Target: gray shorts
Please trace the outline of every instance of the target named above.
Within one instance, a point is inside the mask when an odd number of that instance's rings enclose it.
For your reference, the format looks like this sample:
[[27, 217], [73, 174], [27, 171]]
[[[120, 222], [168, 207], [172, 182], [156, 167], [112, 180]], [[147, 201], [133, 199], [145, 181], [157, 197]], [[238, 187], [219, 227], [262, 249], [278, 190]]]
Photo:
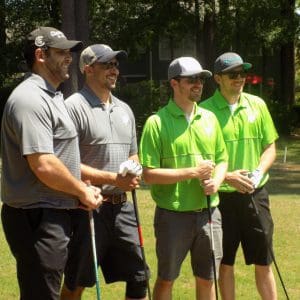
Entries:
[[[181, 265], [190, 250], [191, 256], [191, 265], [194, 276], [207, 280], [211, 280], [214, 278], [213, 273], [212, 252], [210, 240], [210, 226], [208, 222], [208, 210], [206, 209], [200, 212], [175, 212], [157, 207], [155, 212], [154, 227], [156, 239], [156, 251], [158, 262], [158, 276], [162, 279], [172, 281], [179, 276]], [[222, 239], [221, 216], [218, 208], [212, 208], [212, 218], [216, 266], [217, 273], [222, 256]]]
[[[140, 282], [145, 280], [144, 266], [138, 238], [138, 232], [134, 210], [132, 203], [128, 201], [121, 204], [114, 205], [106, 202], [101, 205], [98, 213], [94, 211], [95, 233], [98, 262], [101, 266], [106, 283], [116, 282], [114, 281]], [[95, 283], [95, 277], [91, 244], [88, 212], [79, 209], [72, 212], [73, 228], [73, 234], [69, 246], [69, 255], [65, 271], [65, 284], [70, 290], [74, 290], [77, 286], [92, 287]]]

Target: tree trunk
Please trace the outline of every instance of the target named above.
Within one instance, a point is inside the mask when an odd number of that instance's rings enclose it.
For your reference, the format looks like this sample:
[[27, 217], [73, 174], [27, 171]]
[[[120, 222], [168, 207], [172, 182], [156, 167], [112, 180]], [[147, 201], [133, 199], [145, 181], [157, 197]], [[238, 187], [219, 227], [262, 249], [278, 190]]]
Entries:
[[[4, 68], [6, 74], [7, 64], [5, 59], [3, 58], [7, 57], [4, 55], [6, 51], [6, 37], [5, 28], [6, 30], [5, 21], [5, 2], [4, 0], [0, 0], [0, 54], [1, 58], [2, 70], [2, 72]], [[3, 82], [2, 81], [3, 77], [1, 75], [3, 75], [3, 71], [0, 75], [0, 86], [1, 88], [3, 86]]]
[[[75, 0], [61, 0], [62, 20], [62, 32], [66, 35], [68, 39], [76, 39], [75, 28], [76, 21], [75, 8]], [[70, 78], [62, 84], [62, 90], [66, 98], [73, 93], [78, 90], [78, 78], [77, 74], [78, 66], [78, 59], [76, 54], [74, 52], [73, 57], [73, 61], [69, 69]]]
[[203, 32], [202, 25], [200, 21], [200, 15], [201, 17], [200, 8], [201, 10], [200, 0], [195, 0], [195, 25], [196, 31], [195, 35], [196, 39], [196, 57], [201, 61], [205, 60], [204, 59], [204, 55], [203, 38]]
[[[295, 62], [294, 45], [294, 41], [291, 37], [285, 44], [281, 45], [281, 49], [280, 53], [281, 59], [281, 94], [280, 101], [290, 107], [295, 103]], [[287, 1], [281, 1], [281, 15], [284, 20], [293, 20], [294, 16], [295, 4], [295, 0], [291, 0]]]
[[[202, 63], [204, 67], [210, 70], [214, 70], [213, 69], [215, 58], [215, 30], [216, 24], [215, 20], [216, 16], [215, 0], [205, 0], [205, 7], [206, 7], [203, 26], [203, 31], [204, 39], [203, 39], [205, 47], [204, 48], [204, 56], [205, 60]], [[212, 95], [215, 89], [215, 85], [213, 80], [208, 80], [205, 85], [204, 93], [202, 98], [204, 99]]]
[[[90, 42], [89, 39], [89, 28], [88, 7], [88, 1], [86, 0], [75, 1], [75, 14], [76, 20], [75, 25], [76, 39], [83, 41], [84, 47], [88, 46]], [[83, 84], [83, 76], [79, 70], [79, 68], [77, 67], [77, 74], [78, 88], [81, 88]], [[76, 66], [79, 66], [78, 65], [78, 61], [79, 55], [76, 55], [76, 59], [74, 59]]]
[[295, 102], [295, 69], [294, 46], [294, 42], [290, 42], [286, 44], [281, 46], [281, 54], [280, 52], [281, 58], [281, 94], [280, 101], [284, 104], [285, 104], [289, 107], [291, 107]]

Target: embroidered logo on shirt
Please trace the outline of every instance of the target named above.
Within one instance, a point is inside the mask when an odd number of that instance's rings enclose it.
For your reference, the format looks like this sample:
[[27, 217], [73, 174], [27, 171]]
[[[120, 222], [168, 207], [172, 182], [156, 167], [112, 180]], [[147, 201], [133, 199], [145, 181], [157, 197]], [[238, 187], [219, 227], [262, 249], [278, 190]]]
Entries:
[[249, 123], [252, 123], [256, 120], [257, 116], [255, 112], [248, 112], [247, 116], [248, 118]]
[[121, 117], [122, 122], [124, 125], [128, 125], [130, 120], [129, 121], [129, 117], [126, 115], [125, 115]]
[[211, 136], [213, 131], [213, 128], [210, 126], [208, 126], [204, 128], [205, 131], [208, 136]]

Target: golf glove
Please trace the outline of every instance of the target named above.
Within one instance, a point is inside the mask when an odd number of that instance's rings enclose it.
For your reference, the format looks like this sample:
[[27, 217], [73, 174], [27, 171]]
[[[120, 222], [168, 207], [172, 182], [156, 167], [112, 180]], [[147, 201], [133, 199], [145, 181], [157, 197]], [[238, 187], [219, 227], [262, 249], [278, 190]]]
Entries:
[[133, 160], [128, 160], [126, 161], [121, 163], [119, 169], [119, 175], [120, 173], [123, 177], [126, 176], [127, 173], [137, 176], [141, 176], [142, 174], [142, 166], [137, 162]]
[[254, 186], [254, 188], [257, 188], [259, 185], [263, 176], [263, 172], [259, 169], [258, 168], [256, 169], [251, 173], [250, 172], [250, 176], [249, 176]]

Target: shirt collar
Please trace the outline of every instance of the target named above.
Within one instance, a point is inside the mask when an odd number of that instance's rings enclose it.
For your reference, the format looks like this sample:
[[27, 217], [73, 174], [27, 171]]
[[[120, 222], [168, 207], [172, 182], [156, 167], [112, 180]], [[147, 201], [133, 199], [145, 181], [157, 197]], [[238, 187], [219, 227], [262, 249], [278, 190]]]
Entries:
[[56, 95], [54, 94], [62, 93], [57, 91], [56, 90], [49, 82], [39, 75], [38, 74], [29, 72], [25, 74], [24, 78], [27, 80], [33, 81], [38, 87], [50, 93], [51, 94]]
[[[228, 103], [224, 97], [221, 93], [219, 89], [217, 89], [214, 94], [213, 97], [213, 101], [216, 107], [217, 107], [221, 110], [228, 107], [229, 104]], [[242, 92], [240, 98], [238, 102], [238, 107], [242, 108], [246, 108], [248, 105], [247, 106], [247, 101], [245, 96]]]
[[[173, 116], [178, 118], [182, 116], [185, 118], [185, 114], [183, 110], [176, 104], [173, 98], [170, 98], [168, 103], [167, 105], [167, 109]], [[201, 116], [201, 110], [197, 105], [195, 101], [194, 106], [194, 117], [197, 116]]]
[[[90, 104], [93, 107], [100, 106], [103, 108], [104, 108], [104, 104], [100, 98], [96, 96], [94, 92], [86, 85], [84, 85], [80, 92], [86, 99]], [[117, 98], [110, 94], [111, 98], [111, 105], [113, 106], [117, 105]]]

